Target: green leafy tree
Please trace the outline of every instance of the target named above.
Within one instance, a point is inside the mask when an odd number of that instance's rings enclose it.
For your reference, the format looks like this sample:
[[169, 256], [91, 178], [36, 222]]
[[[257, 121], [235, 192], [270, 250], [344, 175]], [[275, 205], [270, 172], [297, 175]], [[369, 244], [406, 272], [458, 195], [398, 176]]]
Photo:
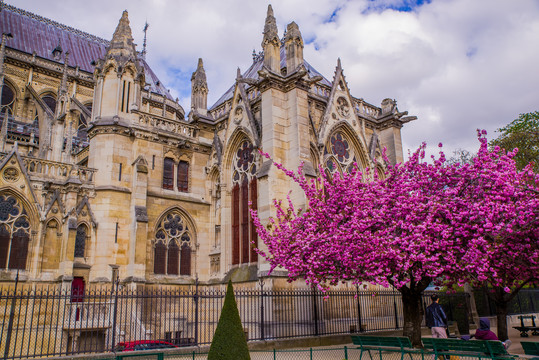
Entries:
[[231, 281], [229, 281], [222, 311], [220, 317], [210, 348], [208, 355], [208, 360], [250, 360], [250, 356], [247, 344], [247, 340], [244, 333], [235, 298]]
[[516, 119], [506, 126], [497, 130], [501, 135], [490, 142], [490, 147], [498, 146], [508, 151], [518, 148], [518, 152], [514, 159], [519, 169], [521, 169], [531, 162], [534, 162], [534, 171], [539, 173], [539, 111], [527, 113], [522, 114]]

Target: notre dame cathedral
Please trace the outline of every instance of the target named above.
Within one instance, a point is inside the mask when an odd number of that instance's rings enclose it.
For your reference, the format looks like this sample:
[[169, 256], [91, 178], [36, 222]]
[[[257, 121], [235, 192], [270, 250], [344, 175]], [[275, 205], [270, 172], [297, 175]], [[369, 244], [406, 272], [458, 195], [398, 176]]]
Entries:
[[[291, 170], [303, 163], [306, 176], [315, 178], [321, 169], [330, 173], [348, 172], [355, 163], [362, 169], [379, 167], [382, 148], [386, 148], [391, 162], [402, 162], [401, 129], [404, 123], [416, 118], [398, 110], [394, 99], [384, 99], [379, 107], [351, 95], [339, 59], [331, 79], [314, 69], [303, 56], [304, 45], [298, 24], [291, 22], [280, 39], [271, 5], [263, 27], [262, 48], [247, 71], [229, 75], [231, 86], [212, 106], [207, 105], [208, 84], [201, 58], [191, 79], [191, 108], [187, 112], [171, 96], [145, 59], [145, 51], [138, 52], [133, 41], [127, 10], [122, 15], [109, 41], [0, 2], [0, 28], [2, 35], [0, 54], [0, 282], [8, 284], [17, 279], [26, 284], [49, 284], [60, 283], [103, 284], [116, 279], [125, 284], [164, 284], [221, 283], [225, 281], [248, 282], [268, 274], [269, 267], [252, 248], [260, 245], [249, 214], [249, 204], [258, 209], [262, 220], [274, 215], [273, 199], [284, 199], [290, 190], [300, 189], [257, 151], [261, 150]], [[293, 191], [291, 197], [297, 207], [305, 204], [302, 191]], [[273, 287], [282, 277], [283, 273], [273, 272]]]

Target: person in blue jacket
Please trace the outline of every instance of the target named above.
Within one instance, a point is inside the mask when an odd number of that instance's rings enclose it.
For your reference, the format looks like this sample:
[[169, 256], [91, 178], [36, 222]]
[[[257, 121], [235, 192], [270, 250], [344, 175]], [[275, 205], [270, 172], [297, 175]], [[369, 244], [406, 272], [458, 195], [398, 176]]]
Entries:
[[426, 312], [426, 326], [430, 328], [433, 338], [447, 338], [446, 327], [447, 329], [447, 318], [445, 313], [442, 307], [439, 303], [439, 297], [435, 294], [431, 296], [432, 304], [427, 307]]

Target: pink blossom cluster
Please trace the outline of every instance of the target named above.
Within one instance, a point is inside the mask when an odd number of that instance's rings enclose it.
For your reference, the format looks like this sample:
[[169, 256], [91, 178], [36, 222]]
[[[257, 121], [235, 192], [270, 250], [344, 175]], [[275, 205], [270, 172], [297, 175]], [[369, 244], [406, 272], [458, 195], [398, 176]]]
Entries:
[[539, 177], [530, 166], [518, 171], [513, 158], [517, 150], [507, 153], [498, 148], [489, 150], [484, 132], [478, 132], [480, 148], [470, 164], [448, 164], [442, 151], [430, 161], [425, 161], [425, 143], [406, 162], [393, 166], [387, 165], [384, 177], [379, 179], [375, 171], [354, 171], [350, 174], [323, 175], [315, 180], [307, 180], [302, 174], [301, 168], [296, 172], [285, 169], [282, 165], [275, 164], [304, 189], [308, 205], [306, 209], [295, 209], [289, 198], [287, 205], [275, 200], [276, 215], [265, 225], [260, 221], [256, 209], [251, 212], [259, 235], [268, 252], [258, 251], [274, 268], [279, 266], [288, 270], [290, 281], [301, 277], [322, 290], [341, 281], [364, 282], [421, 291], [432, 282], [441, 284], [486, 283], [510, 291], [530, 282], [537, 282], [539, 277]]

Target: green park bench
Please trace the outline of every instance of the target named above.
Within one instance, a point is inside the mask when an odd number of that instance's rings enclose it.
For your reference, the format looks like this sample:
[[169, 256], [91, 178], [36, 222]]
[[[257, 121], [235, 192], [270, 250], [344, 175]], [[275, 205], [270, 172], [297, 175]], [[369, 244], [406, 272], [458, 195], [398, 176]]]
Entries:
[[439, 356], [450, 356], [469, 357], [481, 359], [494, 359], [498, 360], [505, 359], [515, 359], [519, 356], [508, 354], [502, 342], [498, 341], [476, 340], [445, 339], [435, 338], [421, 338], [425, 349], [430, 350], [435, 354], [435, 359]]
[[417, 353], [421, 353], [421, 350], [415, 349], [412, 346], [410, 339], [407, 337], [396, 337], [360, 335], [353, 335], [351, 336], [353, 344], [358, 346], [361, 350], [360, 355], [360, 360], [362, 359], [364, 352], [368, 353], [371, 360], [373, 359], [371, 351], [379, 352], [379, 359], [383, 359], [382, 352], [392, 352], [401, 353], [401, 360], [403, 360], [406, 354], [410, 355], [410, 359], [412, 359], [412, 354]]
[[[532, 331], [532, 335], [536, 336], [539, 335], [539, 327], [536, 326], [535, 321], [535, 316], [533, 315], [521, 315], [517, 317], [520, 319], [521, 326], [514, 326], [513, 328], [517, 329], [520, 333], [521, 338], [522, 337], [528, 337], [528, 336], [527, 332], [531, 330]], [[525, 319], [530, 319], [531, 321], [531, 326], [525, 325], [524, 321]]]
[[[539, 356], [539, 342], [526, 342], [522, 341], [521, 344], [525, 354], [528, 355], [535, 355]], [[539, 357], [533, 357], [532, 360], [539, 360]]]

